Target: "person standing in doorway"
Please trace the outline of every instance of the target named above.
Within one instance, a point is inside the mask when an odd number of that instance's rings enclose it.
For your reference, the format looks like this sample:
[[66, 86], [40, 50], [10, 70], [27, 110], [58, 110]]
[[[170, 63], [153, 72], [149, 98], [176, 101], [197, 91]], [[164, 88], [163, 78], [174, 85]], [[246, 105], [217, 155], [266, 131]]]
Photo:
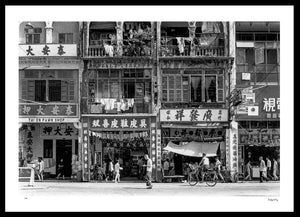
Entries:
[[63, 159], [60, 159], [60, 161], [58, 165], [58, 173], [57, 171], [58, 174], [56, 178], [59, 179], [61, 175], [62, 176], [64, 180], [65, 175], [64, 174], [64, 166]]
[[265, 161], [264, 161], [262, 156], [260, 156], [259, 158], [260, 164], [259, 164], [260, 180], [261, 184], [263, 181], [263, 179], [267, 179], [265, 180], [268, 181], [268, 179], [266, 175], [266, 166]]
[[145, 154], [144, 157], [147, 163], [146, 166], [146, 177], [145, 175], [146, 186], [148, 189], [152, 189], [153, 186], [152, 185], [151, 178], [152, 180], [152, 161], [149, 157], [148, 154]]
[[169, 168], [170, 164], [169, 163], [169, 159], [167, 158], [163, 165], [164, 173], [165, 176], [168, 176], [169, 174]]

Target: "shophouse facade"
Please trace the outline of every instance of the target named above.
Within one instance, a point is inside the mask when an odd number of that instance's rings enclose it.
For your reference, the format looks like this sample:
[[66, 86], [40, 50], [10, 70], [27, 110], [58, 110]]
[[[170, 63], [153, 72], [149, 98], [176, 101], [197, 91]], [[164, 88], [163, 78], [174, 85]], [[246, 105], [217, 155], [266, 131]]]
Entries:
[[80, 154], [79, 126], [80, 110], [79, 102], [80, 96], [79, 86], [80, 82], [81, 65], [79, 56], [80, 26], [80, 22], [50, 22], [22, 22], [19, 27], [19, 127], [19, 153], [20, 165], [25, 161], [30, 161], [35, 160], [39, 157], [43, 157], [45, 164], [45, 172], [46, 176], [55, 177], [57, 174], [57, 165], [60, 160], [63, 159], [66, 177], [75, 177], [80, 166], [79, 160]]
[[269, 157], [272, 161], [272, 157], [279, 161], [280, 155], [280, 26], [279, 22], [235, 22], [236, 51], [235, 71], [236, 77], [236, 89], [239, 90], [242, 98], [242, 103], [236, 107], [235, 114], [235, 119], [238, 123], [238, 141], [239, 171], [243, 172], [245, 164], [250, 160], [253, 166], [253, 177], [259, 177], [258, 166], [258, 156]]
[[157, 40], [162, 42], [158, 44], [159, 56], [158, 79], [160, 110], [160, 120], [158, 128], [161, 132], [161, 165], [167, 158], [171, 163], [171, 173], [181, 176], [184, 172], [186, 163], [195, 161], [199, 162], [201, 158], [197, 157], [193, 158], [162, 150], [168, 145], [181, 146], [192, 142], [197, 146], [202, 146], [202, 150], [210, 156], [219, 156], [224, 165], [231, 170], [236, 169], [237, 155], [233, 155], [232, 149], [236, 148], [233, 143], [231, 137], [231, 128], [228, 97], [230, 96], [231, 92], [230, 86], [232, 82], [230, 76], [234, 59], [230, 51], [233, 43], [230, 39], [232, 32], [232, 23], [226, 22], [160, 22], [158, 27]]
[[[82, 119], [84, 168], [83, 173], [85, 182], [91, 180], [91, 172], [90, 168], [96, 165], [107, 163], [111, 160], [114, 162], [118, 159], [123, 168], [122, 177], [137, 177], [138, 173], [138, 158], [143, 157], [145, 153], [148, 153], [153, 162], [153, 167], [155, 172], [156, 165], [155, 150], [156, 145], [157, 103], [157, 91], [154, 84], [157, 78], [155, 37], [156, 37], [156, 22], [83, 22], [83, 51], [82, 58], [84, 65], [82, 89]], [[154, 172], [154, 178], [157, 174]]]

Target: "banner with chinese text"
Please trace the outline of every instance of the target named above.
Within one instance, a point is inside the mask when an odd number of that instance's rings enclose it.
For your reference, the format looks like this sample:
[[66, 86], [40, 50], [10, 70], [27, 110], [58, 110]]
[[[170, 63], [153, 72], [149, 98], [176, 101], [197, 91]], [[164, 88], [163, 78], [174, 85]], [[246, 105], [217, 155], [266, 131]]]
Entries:
[[161, 109], [160, 112], [160, 121], [163, 122], [224, 122], [228, 121], [228, 110], [226, 109]]

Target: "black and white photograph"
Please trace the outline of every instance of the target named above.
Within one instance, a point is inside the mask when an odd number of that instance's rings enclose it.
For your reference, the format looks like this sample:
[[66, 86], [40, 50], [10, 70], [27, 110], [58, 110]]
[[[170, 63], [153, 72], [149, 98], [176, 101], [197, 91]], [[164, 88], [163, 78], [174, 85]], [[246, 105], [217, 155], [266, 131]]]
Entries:
[[130, 211], [149, 212], [161, 211], [174, 212], [204, 212], [236, 211], [245, 212], [268, 211], [273, 212], [294, 210], [294, 181], [293, 90], [294, 58], [293, 54], [294, 6], [98, 6], [21, 6], [6, 6], [5, 44], [6, 132], [5, 151], [5, 195], [6, 211], [26, 212], [31, 211], [49, 212], [64, 211], [126, 212]]

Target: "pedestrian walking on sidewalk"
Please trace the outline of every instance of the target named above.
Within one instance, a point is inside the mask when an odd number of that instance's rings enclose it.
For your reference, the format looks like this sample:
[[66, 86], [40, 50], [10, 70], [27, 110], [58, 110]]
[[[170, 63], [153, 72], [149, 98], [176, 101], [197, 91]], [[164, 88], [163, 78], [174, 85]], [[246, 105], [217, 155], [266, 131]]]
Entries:
[[110, 180], [113, 180], [114, 176], [113, 178], [114, 167], [113, 169], [113, 164], [111, 159], [109, 159], [108, 168], [108, 175], [107, 175], [106, 180], [107, 182], [110, 178]]
[[121, 167], [120, 168], [119, 160], [116, 160], [116, 162], [114, 168], [115, 173], [115, 177], [114, 181], [115, 183], [120, 182], [120, 170], [124, 169]]
[[264, 161], [262, 156], [260, 156], [259, 158], [260, 164], [259, 164], [260, 180], [261, 184], [263, 181], [264, 178], [266, 181], [269, 181], [268, 177], [266, 175], [266, 166], [265, 161]]
[[273, 178], [271, 175], [271, 168], [272, 164], [270, 159], [268, 158], [270, 157], [266, 157], [267, 171], [267, 176], [271, 181]]
[[273, 177], [275, 181], [279, 179], [277, 175], [278, 173], [278, 164], [275, 158], [273, 158]]
[[146, 186], [148, 189], [152, 189], [153, 185], [152, 187], [152, 180], [151, 182], [152, 176], [152, 161], [149, 157], [148, 154], [145, 154], [144, 157], [147, 163], [145, 166], [146, 166], [146, 174], [145, 176]]
[[221, 168], [222, 164], [218, 157], [216, 157], [215, 167], [217, 174], [217, 176], [221, 178], [222, 182], [225, 182], [224, 178], [221, 173]]
[[38, 177], [40, 181], [43, 181], [44, 165], [44, 162], [42, 157], [39, 157], [38, 160], [38, 166], [39, 164], [38, 173]]
[[252, 175], [251, 170], [252, 170], [251, 161], [249, 160], [246, 165], [246, 176], [244, 180], [246, 181], [247, 180], [251, 181], [252, 179], [251, 173]]

